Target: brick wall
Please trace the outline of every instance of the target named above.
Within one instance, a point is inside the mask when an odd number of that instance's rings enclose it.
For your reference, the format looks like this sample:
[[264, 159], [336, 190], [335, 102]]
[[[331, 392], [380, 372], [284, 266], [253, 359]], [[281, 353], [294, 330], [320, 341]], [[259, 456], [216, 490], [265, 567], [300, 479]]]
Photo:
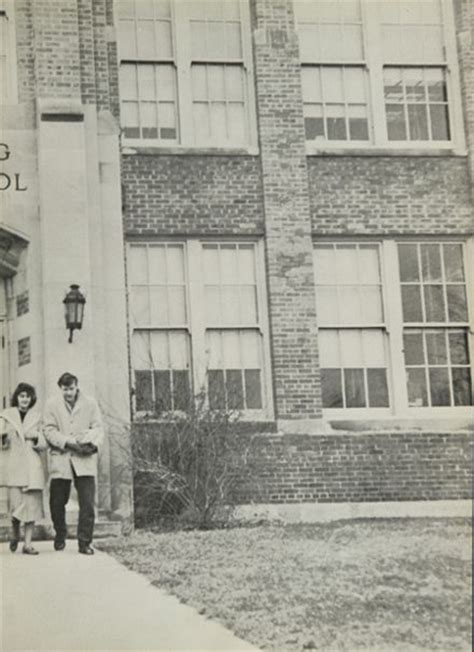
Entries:
[[260, 435], [252, 454], [246, 476], [236, 491], [235, 499], [239, 503], [348, 502], [435, 500], [468, 499], [472, 497], [472, 437], [467, 434], [408, 433], [354, 434], [342, 434], [322, 436]]
[[315, 234], [341, 235], [346, 234], [451, 234], [457, 235], [472, 233], [474, 222], [473, 206], [471, 201], [469, 170], [465, 157], [415, 157], [325, 156], [321, 157], [309, 157], [308, 164], [310, 191], [312, 227]]
[[81, 74], [79, 50], [78, 0], [34, 0], [33, 7], [36, 92], [37, 97], [73, 98], [80, 99], [81, 95]]
[[226, 235], [263, 234], [264, 226], [260, 168], [258, 158], [254, 156], [142, 155], [123, 155], [122, 160], [122, 176], [125, 230], [127, 235], [140, 235], [213, 234]]

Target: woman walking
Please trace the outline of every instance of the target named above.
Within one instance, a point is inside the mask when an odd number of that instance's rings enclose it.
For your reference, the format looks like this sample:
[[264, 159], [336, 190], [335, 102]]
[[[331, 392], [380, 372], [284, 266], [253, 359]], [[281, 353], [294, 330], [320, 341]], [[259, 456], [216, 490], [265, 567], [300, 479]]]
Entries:
[[40, 414], [34, 407], [36, 400], [36, 392], [33, 386], [26, 383], [19, 383], [13, 395], [10, 407], [0, 413], [0, 431], [2, 435], [2, 447], [5, 458], [5, 482], [8, 492], [8, 503], [12, 524], [12, 536], [10, 542], [10, 551], [16, 552], [20, 538], [20, 527], [23, 522], [25, 531], [23, 553], [36, 556], [38, 552], [31, 544], [35, 521], [44, 517], [43, 502], [43, 491], [45, 484], [43, 465], [39, 452], [48, 447], [41, 431]]

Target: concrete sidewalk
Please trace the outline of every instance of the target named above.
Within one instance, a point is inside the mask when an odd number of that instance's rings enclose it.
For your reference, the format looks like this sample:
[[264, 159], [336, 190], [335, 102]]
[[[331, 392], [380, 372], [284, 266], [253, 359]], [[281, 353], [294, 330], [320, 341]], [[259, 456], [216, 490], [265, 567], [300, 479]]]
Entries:
[[77, 554], [77, 542], [69, 540], [65, 552], [54, 552], [51, 541], [34, 543], [41, 554], [36, 557], [22, 555], [20, 546], [14, 555], [4, 543], [0, 547], [1, 594], [1, 651], [6, 652], [17, 650], [79, 651], [98, 650], [190, 650], [249, 651], [258, 649], [236, 637], [222, 626], [201, 616], [194, 610], [149, 583], [147, 579], [126, 569], [108, 555], [98, 552], [92, 557]]

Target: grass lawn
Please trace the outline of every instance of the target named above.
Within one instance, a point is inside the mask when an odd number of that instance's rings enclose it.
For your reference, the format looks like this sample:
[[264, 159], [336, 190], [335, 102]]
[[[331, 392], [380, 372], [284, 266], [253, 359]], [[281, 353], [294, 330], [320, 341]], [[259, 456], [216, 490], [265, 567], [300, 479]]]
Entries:
[[346, 520], [328, 524], [277, 526], [273, 525], [223, 530], [164, 533], [140, 531], [128, 538], [100, 541], [99, 546], [130, 568], [145, 575], [154, 583], [232, 630], [239, 636], [267, 650], [302, 650], [306, 649], [355, 651], [470, 650], [471, 614], [471, 522], [463, 519]]

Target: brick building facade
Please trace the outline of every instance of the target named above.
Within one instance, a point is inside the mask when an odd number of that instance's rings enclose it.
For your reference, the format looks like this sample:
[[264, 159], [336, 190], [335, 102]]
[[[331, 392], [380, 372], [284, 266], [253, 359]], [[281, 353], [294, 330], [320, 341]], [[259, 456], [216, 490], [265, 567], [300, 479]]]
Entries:
[[[398, 503], [434, 514], [439, 506], [453, 511], [470, 499], [472, 416], [472, 261], [474, 154], [473, 7], [469, 0], [369, 3], [364, 0], [224, 0], [217, 2], [174, 0], [0, 0], [8, 46], [2, 56], [9, 73], [2, 139], [12, 153], [4, 162], [4, 181], [19, 172], [29, 191], [16, 192], [12, 184], [2, 194], [9, 211], [0, 235], [10, 258], [4, 265], [6, 297], [28, 307], [20, 316], [5, 308], [10, 337], [10, 378], [3, 395], [21, 378], [51, 389], [55, 372], [67, 361], [108, 409], [138, 430], [142, 421], [159, 433], [162, 412], [183, 408], [193, 392], [205, 389], [211, 406], [238, 409], [250, 429], [260, 433], [253, 468], [256, 484], [248, 477], [236, 491], [239, 503], [266, 506], [297, 504], [314, 516], [322, 502], [370, 515], [379, 502]], [[88, 289], [87, 321], [74, 346], [57, 347], [59, 295], [71, 281]], [[103, 508], [124, 514], [130, 509], [129, 493], [113, 470], [120, 452], [112, 446], [102, 467]], [[29, 336], [29, 358], [14, 344]]]

